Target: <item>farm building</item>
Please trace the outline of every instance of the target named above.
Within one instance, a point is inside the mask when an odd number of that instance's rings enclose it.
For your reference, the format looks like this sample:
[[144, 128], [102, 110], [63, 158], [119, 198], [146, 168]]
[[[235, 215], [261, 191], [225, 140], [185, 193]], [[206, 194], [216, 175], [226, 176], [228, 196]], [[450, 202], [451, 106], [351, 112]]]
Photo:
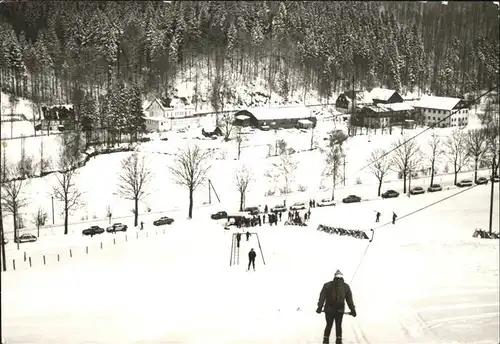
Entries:
[[394, 90], [379, 88], [374, 88], [370, 93], [370, 97], [374, 105], [381, 104], [402, 103], [404, 100], [400, 94]]
[[391, 103], [387, 104], [369, 105], [363, 107], [358, 113], [358, 118], [364, 126], [374, 128], [386, 127], [397, 124], [406, 123], [406, 121], [413, 121], [414, 113], [414, 108], [410, 105], [406, 103]]
[[152, 132], [165, 131], [170, 129], [170, 120], [167, 119], [162, 117], [145, 117], [146, 130], [149, 132]]
[[[260, 128], [264, 130], [272, 128], [295, 128], [307, 126], [308, 127], [315, 127], [317, 120], [315, 116], [308, 107], [302, 106], [293, 106], [295, 107], [259, 108], [255, 108], [246, 110], [242, 110], [235, 113], [235, 123], [241, 123], [241, 121], [246, 121], [249, 125]], [[248, 118], [242, 116], [247, 116]]]
[[335, 106], [337, 111], [341, 113], [353, 113], [353, 99], [357, 109], [359, 105], [365, 104], [365, 98], [363, 94], [359, 91], [352, 91], [352, 90], [340, 94], [336, 101]]
[[436, 124], [440, 127], [466, 126], [468, 124], [469, 116], [469, 110], [463, 99], [446, 97], [428, 96], [423, 96], [419, 101], [414, 104], [414, 107], [418, 110], [418, 115], [422, 118], [424, 125], [431, 125]]

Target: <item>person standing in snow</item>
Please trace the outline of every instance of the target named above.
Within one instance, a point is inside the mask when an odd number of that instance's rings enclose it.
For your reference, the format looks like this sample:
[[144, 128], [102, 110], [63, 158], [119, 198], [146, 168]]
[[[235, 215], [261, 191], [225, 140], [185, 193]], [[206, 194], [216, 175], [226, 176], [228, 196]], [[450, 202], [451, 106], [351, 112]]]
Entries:
[[393, 213], [392, 220], [392, 224], [395, 224], [397, 216], [394, 211]]
[[142, 220], [141, 222], [140, 226], [141, 225], [140, 229], [143, 230], [144, 226], [144, 222]]
[[282, 216], [282, 212], [280, 212], [278, 213], [279, 219], [280, 223], [281, 222]]
[[334, 321], [335, 323], [336, 338], [338, 341], [342, 340], [342, 323], [346, 302], [353, 317], [357, 316], [350, 287], [347, 283], [344, 282], [343, 275], [338, 269], [335, 273], [333, 281], [330, 281], [324, 284], [320, 293], [319, 299], [316, 312], [320, 314], [324, 308], [326, 323], [323, 339], [323, 344], [328, 344]]
[[240, 247], [241, 233], [237, 233], [236, 235], [237, 245], [238, 249]]
[[252, 247], [248, 254], [249, 260], [247, 272], [248, 270], [249, 272], [251, 264], [253, 267], [254, 272], [255, 270], [255, 263], [256, 253]]
[[250, 232], [247, 231], [246, 234], [246, 241], [249, 241], [250, 235], [251, 235]]
[[376, 214], [376, 222], [378, 223], [380, 219], [381, 213], [377, 211]]

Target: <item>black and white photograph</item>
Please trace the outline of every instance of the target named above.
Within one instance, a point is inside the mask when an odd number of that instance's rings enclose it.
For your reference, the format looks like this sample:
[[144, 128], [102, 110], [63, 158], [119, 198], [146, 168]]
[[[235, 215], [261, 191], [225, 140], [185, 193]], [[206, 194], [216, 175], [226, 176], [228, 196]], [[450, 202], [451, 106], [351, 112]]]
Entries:
[[0, 231], [1, 344], [500, 344], [500, 9], [498, 1], [92, 1], [0, 0]]

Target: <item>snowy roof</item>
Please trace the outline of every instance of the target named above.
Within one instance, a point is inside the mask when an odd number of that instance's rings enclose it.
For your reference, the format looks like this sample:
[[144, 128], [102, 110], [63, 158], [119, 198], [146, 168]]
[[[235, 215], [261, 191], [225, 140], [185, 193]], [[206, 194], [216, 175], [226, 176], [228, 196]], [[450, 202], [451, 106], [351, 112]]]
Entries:
[[401, 102], [401, 103], [384, 104], [383, 106], [388, 109], [394, 111], [409, 111], [414, 109], [410, 104]]
[[235, 117], [237, 119], [243, 121], [249, 119], [250, 117], [246, 115], [239, 115]]
[[452, 110], [462, 99], [456, 98], [445, 97], [431, 96], [423, 96], [418, 102], [414, 104], [415, 107], [424, 108], [443, 110]]
[[394, 90], [378, 88], [374, 88], [370, 93], [370, 96], [372, 100], [376, 100], [387, 101], [393, 96], [396, 91]]
[[254, 108], [246, 110], [251, 113], [257, 120], [266, 120], [289, 119], [302, 119], [306, 118], [315, 117], [308, 107], [302, 106], [298, 106], [294, 107], [287, 107], [271, 108], [267, 107], [263, 108]]
[[302, 119], [298, 121], [299, 123], [309, 125], [309, 124], [313, 124], [310, 120], [306, 119]]

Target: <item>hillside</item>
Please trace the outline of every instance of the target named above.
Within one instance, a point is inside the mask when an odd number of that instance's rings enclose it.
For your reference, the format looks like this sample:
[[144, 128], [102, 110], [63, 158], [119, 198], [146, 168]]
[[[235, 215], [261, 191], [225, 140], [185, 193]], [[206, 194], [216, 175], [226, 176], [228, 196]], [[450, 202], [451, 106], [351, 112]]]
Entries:
[[418, 89], [438, 95], [458, 95], [490, 87], [498, 75], [499, 41], [498, 7], [490, 2], [449, 2], [446, 6], [439, 2], [263, 2], [180, 1], [166, 2], [89, 2], [42, 2], [4, 3], [0, 9], [0, 66], [2, 86], [11, 93], [40, 102], [74, 103], [85, 93], [101, 96], [118, 81], [140, 85], [143, 96], [172, 95], [178, 82], [188, 81], [194, 84], [196, 100], [220, 109], [227, 103], [239, 102], [236, 88], [240, 85], [246, 89], [290, 101], [296, 98], [300, 103], [310, 91], [326, 102], [334, 94], [353, 87], [364, 89], [382, 85], [403, 92]]

